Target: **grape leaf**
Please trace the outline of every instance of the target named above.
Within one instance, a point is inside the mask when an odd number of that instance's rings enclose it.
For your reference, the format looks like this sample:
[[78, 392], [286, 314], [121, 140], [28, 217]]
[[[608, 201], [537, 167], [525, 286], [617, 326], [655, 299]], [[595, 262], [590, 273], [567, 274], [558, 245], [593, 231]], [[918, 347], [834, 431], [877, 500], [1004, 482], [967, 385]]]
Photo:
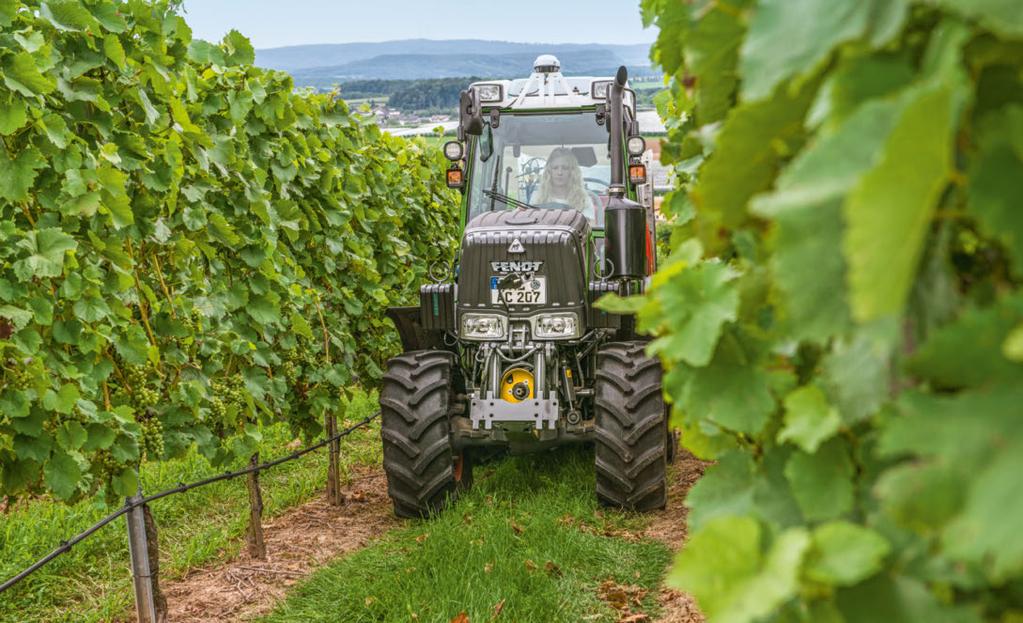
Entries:
[[56, 451], [45, 464], [44, 469], [45, 478], [48, 486], [59, 498], [67, 500], [75, 493], [82, 476], [82, 472], [76, 460], [72, 456], [60, 451]]
[[722, 517], [712, 521], [703, 529], [693, 534], [685, 548], [681, 551], [668, 578], [668, 583], [693, 595], [698, 602], [701, 610], [709, 619], [729, 623], [748, 623], [759, 619], [792, 597], [798, 589], [798, 573], [810, 540], [803, 530], [788, 530], [776, 538], [765, 556], [761, 551], [761, 529], [756, 521], [747, 517]]
[[1023, 194], [1023, 106], [1011, 106], [985, 119], [981, 149], [970, 169], [968, 193], [970, 210], [977, 215], [986, 234], [1002, 242], [1009, 251], [1015, 273], [1023, 277], [1023, 220], [1012, 199]]
[[838, 591], [836, 600], [845, 623], [919, 623], [925, 621], [929, 623], [980, 623], [981, 619], [973, 612], [965, 608], [951, 608], [943, 606], [920, 580], [902, 576], [880, 575], [856, 586]]
[[813, 454], [822, 443], [834, 435], [840, 427], [841, 419], [836, 410], [829, 404], [825, 395], [818, 387], [812, 385], [802, 387], [788, 394], [784, 401], [785, 408], [784, 427], [778, 434], [778, 442], [792, 441], [807, 453]]
[[5, 100], [0, 100], [0, 135], [10, 135], [25, 125], [27, 121], [27, 109], [24, 102], [20, 99], [12, 95]]
[[694, 366], [706, 366], [710, 361], [725, 322], [736, 320], [739, 300], [739, 293], [732, 282], [739, 275], [726, 265], [715, 262], [707, 262], [679, 273], [668, 283], [667, 287], [657, 290], [656, 297], [664, 311], [664, 321], [669, 334], [652, 342], [649, 348], [649, 352], [685, 362]]
[[770, 391], [769, 377], [759, 368], [714, 361], [708, 367], [695, 369], [684, 393], [685, 411], [696, 414], [730, 430], [754, 435], [762, 430], [776, 405]]
[[752, 514], [755, 467], [749, 455], [740, 451], [730, 451], [719, 457], [717, 463], [707, 469], [703, 476], [695, 483], [686, 497], [686, 506], [690, 508], [687, 525], [690, 531], [698, 531], [713, 519], [724, 516], [740, 516]]
[[190, 44], [188, 50], [189, 58], [195, 62], [201, 64], [225, 65], [225, 58], [223, 50], [218, 46], [212, 43], [199, 39], [195, 39]]
[[12, 23], [19, 6], [19, 0], [0, 0], [0, 27], [7, 27]]
[[232, 30], [224, 37], [223, 44], [227, 52], [225, 59], [226, 64], [231, 65], [250, 65], [255, 62], [255, 52], [250, 40], [236, 30]]
[[768, 189], [777, 174], [781, 162], [804, 139], [803, 118], [809, 105], [813, 87], [809, 85], [793, 95], [785, 91], [775, 94], [772, 98], [735, 107], [729, 114], [717, 137], [714, 151], [702, 167], [692, 196], [702, 227], [716, 232], [715, 225], [735, 228], [745, 220], [747, 203], [757, 193]]
[[1018, 38], [1023, 37], [1023, 10], [1017, 0], [936, 0], [936, 3], [945, 6], [950, 10], [978, 20], [985, 27], [1011, 38]]
[[[848, 226], [843, 246], [844, 254], [849, 264], [849, 286], [854, 317], [861, 322], [899, 312], [905, 303], [922, 251], [922, 247], [932, 214], [951, 176], [955, 114], [964, 95], [959, 71], [942, 66], [937, 70], [936, 86], [929, 83], [904, 92], [906, 105], [888, 139], [875, 168], [862, 177], [847, 198], [844, 211]], [[953, 49], [962, 44], [963, 34], [956, 32], [945, 37], [937, 37], [934, 45]], [[948, 49], [931, 50], [934, 55], [948, 54]]]
[[939, 387], [952, 389], [974, 387], [1006, 381], [1023, 380], [1023, 365], [1005, 358], [1001, 351], [1001, 347], [1012, 329], [1023, 320], [1023, 297], [1013, 297], [986, 308], [978, 309], [968, 309], [952, 323], [937, 330], [912, 357], [907, 364], [909, 371], [919, 378], [924, 379]]
[[25, 281], [35, 278], [57, 277], [62, 274], [64, 267], [64, 260], [66, 252], [77, 248], [77, 242], [70, 236], [58, 228], [47, 228], [36, 231], [29, 231], [17, 245], [29, 253], [28, 257], [20, 260], [13, 265], [14, 271], [20, 280]]
[[1020, 477], [1023, 472], [1023, 442], [1017, 430], [1014, 442], [1009, 445], [996, 442], [994, 458], [983, 471], [976, 473], [960, 515], [947, 526], [942, 538], [942, 543], [947, 553], [954, 558], [978, 563], [993, 583], [1000, 583], [1015, 577], [1023, 570], [1023, 536], [1018, 528], [1023, 522], [1023, 494]]
[[33, 56], [27, 52], [20, 52], [6, 58], [3, 66], [4, 82], [9, 88], [30, 98], [40, 94], [46, 94], [52, 92], [56, 86], [53, 80], [43, 75], [40, 71]]
[[836, 518], [849, 512], [853, 509], [854, 493], [852, 479], [854, 468], [850, 458], [847, 443], [841, 439], [833, 439], [811, 454], [800, 451], [793, 453], [786, 466], [785, 473], [795, 498], [806, 519], [810, 521], [822, 521]]
[[943, 527], [950, 519], [961, 511], [969, 477], [954, 468], [931, 463], [908, 463], [885, 470], [875, 486], [875, 493], [881, 501], [884, 512], [899, 525], [923, 534], [931, 534]]
[[5, 199], [11, 201], [23, 201], [27, 199], [39, 170], [47, 164], [40, 153], [35, 147], [23, 149], [12, 161], [8, 156], [6, 150], [0, 150], [0, 199]]
[[889, 552], [891, 548], [888, 542], [878, 533], [863, 526], [843, 521], [824, 523], [812, 532], [812, 548], [807, 560], [805, 574], [815, 581], [838, 586], [850, 586], [858, 583], [876, 573], [880, 570], [884, 558]]
[[59, 30], [74, 32], [85, 30], [98, 30], [99, 24], [84, 5], [76, 0], [44, 0], [40, 7], [40, 14]]
[[792, 77], [804, 78], [811, 74], [827, 57], [837, 44], [861, 37], [866, 30], [874, 2], [866, 0], [759, 0], [749, 26], [749, 31], [741, 50], [740, 68], [743, 99], [750, 101], [768, 97], [780, 83]]
[[47, 409], [63, 414], [70, 414], [74, 408], [76, 402], [80, 399], [81, 395], [79, 389], [76, 385], [69, 383], [62, 385], [59, 391], [48, 390], [43, 398], [43, 406]]

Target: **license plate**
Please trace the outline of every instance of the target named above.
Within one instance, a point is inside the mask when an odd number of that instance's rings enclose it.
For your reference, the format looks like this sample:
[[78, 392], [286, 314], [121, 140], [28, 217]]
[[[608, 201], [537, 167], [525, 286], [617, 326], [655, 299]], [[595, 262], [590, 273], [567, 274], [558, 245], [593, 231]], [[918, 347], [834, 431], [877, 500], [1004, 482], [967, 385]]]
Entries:
[[537, 305], [546, 304], [547, 298], [546, 277], [540, 276], [535, 276], [530, 279], [509, 286], [501, 287], [504, 277], [492, 277], [491, 282], [491, 304], [520, 305]]

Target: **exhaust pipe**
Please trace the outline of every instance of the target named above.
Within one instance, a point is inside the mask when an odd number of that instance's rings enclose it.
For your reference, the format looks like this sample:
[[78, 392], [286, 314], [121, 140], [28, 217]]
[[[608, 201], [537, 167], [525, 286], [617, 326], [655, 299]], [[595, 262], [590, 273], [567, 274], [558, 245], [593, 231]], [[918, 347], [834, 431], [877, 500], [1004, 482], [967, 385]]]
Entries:
[[611, 181], [608, 204], [605, 210], [605, 263], [604, 274], [612, 278], [640, 278], [646, 275], [646, 212], [642, 205], [626, 198], [625, 174], [624, 115], [624, 96], [628, 75], [626, 67], [622, 65], [618, 70], [614, 83], [610, 87], [608, 96], [610, 109], [609, 114]]

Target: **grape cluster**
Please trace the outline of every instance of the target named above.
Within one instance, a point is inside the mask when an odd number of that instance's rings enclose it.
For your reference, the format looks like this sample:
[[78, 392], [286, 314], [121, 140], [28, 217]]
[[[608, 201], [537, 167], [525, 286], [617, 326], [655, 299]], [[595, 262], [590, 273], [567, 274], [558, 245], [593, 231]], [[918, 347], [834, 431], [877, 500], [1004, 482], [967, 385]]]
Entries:
[[141, 448], [148, 460], [158, 460], [164, 455], [164, 444], [163, 425], [157, 417], [147, 417], [140, 422], [142, 433]]
[[233, 375], [214, 380], [211, 384], [213, 395], [211, 406], [211, 413], [216, 421], [222, 422], [228, 414], [230, 407], [235, 406], [240, 410], [244, 409], [245, 403], [244, 382], [240, 375]]
[[25, 366], [15, 363], [13, 369], [6, 369], [4, 375], [7, 382], [13, 389], [22, 390], [28, 388], [32, 381], [32, 374]]
[[130, 390], [130, 403], [137, 413], [144, 413], [158, 404], [160, 400], [160, 392], [153, 388], [152, 381], [158, 378], [158, 373], [154, 367], [150, 366], [128, 366], [125, 372], [126, 381]]

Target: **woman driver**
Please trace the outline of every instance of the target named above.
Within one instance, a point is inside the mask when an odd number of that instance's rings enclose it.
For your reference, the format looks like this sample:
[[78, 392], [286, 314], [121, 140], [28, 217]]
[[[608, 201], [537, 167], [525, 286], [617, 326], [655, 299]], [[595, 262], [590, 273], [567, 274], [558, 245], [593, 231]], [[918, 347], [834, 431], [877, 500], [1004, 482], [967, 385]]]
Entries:
[[586, 190], [582, 180], [582, 175], [577, 159], [571, 150], [562, 146], [553, 150], [548, 158], [540, 188], [535, 203], [540, 204], [555, 202], [565, 204], [580, 212], [593, 222], [600, 203], [596, 196]]

